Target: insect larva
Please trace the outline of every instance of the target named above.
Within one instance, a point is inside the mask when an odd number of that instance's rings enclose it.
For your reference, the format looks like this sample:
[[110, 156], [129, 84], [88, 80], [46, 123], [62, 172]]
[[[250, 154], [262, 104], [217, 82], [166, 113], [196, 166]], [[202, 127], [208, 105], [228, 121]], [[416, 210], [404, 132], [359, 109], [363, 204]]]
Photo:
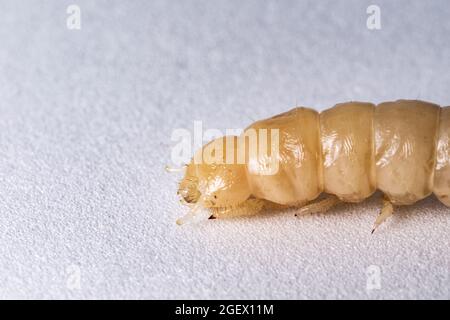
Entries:
[[[298, 107], [287, 112], [253, 124], [239, 137], [225, 137], [217, 139], [204, 146], [186, 167], [185, 175], [179, 186], [178, 192], [182, 199], [191, 209], [187, 215], [177, 221], [178, 224], [198, 219], [233, 217], [258, 214], [263, 208], [299, 207], [298, 215], [326, 211], [340, 202], [360, 202], [372, 195], [378, 188], [384, 195], [382, 208], [372, 231], [394, 212], [394, 205], [410, 205], [434, 193], [441, 202], [450, 207], [450, 107], [441, 108], [437, 105], [420, 101], [401, 100], [394, 102], [385, 102], [376, 106], [370, 103], [352, 102], [339, 104], [321, 113], [308, 108]], [[250, 151], [252, 143], [239, 143], [248, 141], [250, 129], [260, 134], [263, 129], [269, 130], [278, 129], [278, 146], [270, 142], [267, 154], [261, 157]], [[215, 156], [215, 160], [208, 162], [194, 161], [198, 155], [205, 157], [205, 151]], [[267, 174], [267, 163], [276, 163], [278, 170], [272, 174]], [[245, 159], [241, 163], [237, 159], [240, 151], [244, 151]], [[323, 200], [312, 203], [323, 191], [326, 195]], [[233, 150], [232, 161], [225, 157]], [[262, 136], [257, 135], [258, 143]]]

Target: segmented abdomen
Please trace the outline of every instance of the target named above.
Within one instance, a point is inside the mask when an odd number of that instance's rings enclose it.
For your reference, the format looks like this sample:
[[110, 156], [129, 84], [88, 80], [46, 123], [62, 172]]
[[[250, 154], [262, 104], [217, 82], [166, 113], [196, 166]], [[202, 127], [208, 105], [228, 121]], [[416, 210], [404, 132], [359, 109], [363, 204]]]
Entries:
[[253, 194], [257, 197], [284, 204], [300, 204], [314, 199], [323, 191], [337, 196], [346, 202], [359, 202], [370, 196], [377, 188], [384, 192], [395, 205], [411, 204], [426, 197], [434, 192], [443, 203], [450, 207], [450, 107], [442, 108], [434, 104], [418, 101], [399, 100], [395, 102], [387, 102], [376, 106], [372, 104], [355, 102], [339, 104], [334, 107], [319, 114], [315, 111], [307, 108], [296, 108], [288, 112], [269, 119], [257, 122], [250, 127], [256, 129], [280, 129], [279, 170], [275, 175], [258, 175], [258, 166], [248, 167], [248, 175]]

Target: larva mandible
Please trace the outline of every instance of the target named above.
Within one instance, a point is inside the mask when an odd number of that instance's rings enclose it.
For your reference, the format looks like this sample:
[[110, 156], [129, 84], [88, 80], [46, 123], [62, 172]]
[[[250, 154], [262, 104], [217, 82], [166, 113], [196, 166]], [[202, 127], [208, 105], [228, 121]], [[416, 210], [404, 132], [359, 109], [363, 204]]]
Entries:
[[[443, 204], [450, 207], [450, 107], [443, 108], [431, 103], [414, 100], [398, 100], [377, 105], [359, 102], [342, 103], [320, 113], [312, 109], [299, 107], [265, 120], [257, 121], [245, 130], [241, 137], [225, 137], [214, 140], [197, 152], [201, 154], [208, 148], [223, 151], [221, 158], [227, 152], [227, 147], [237, 149], [240, 145], [238, 141], [248, 130], [279, 129], [278, 154], [256, 159], [249, 153], [243, 163], [227, 163], [223, 161], [215, 163], [197, 163], [192, 160], [185, 168], [185, 175], [180, 183], [178, 192], [183, 202], [191, 207], [188, 214], [177, 220], [177, 224], [202, 219], [255, 215], [264, 208], [289, 207], [299, 207], [297, 215], [325, 212], [340, 202], [360, 202], [372, 195], [378, 188], [384, 195], [382, 208], [375, 222], [372, 232], [394, 212], [394, 205], [409, 205], [434, 193]], [[279, 162], [276, 174], [262, 174], [271, 156]], [[323, 200], [313, 202], [321, 193], [327, 193]]]

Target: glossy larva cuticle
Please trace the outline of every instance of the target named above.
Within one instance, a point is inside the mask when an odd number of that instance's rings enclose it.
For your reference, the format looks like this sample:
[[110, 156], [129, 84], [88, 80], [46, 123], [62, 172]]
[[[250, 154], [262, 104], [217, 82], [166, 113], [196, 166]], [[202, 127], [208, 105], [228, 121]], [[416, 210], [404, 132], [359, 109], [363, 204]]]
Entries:
[[[247, 128], [241, 137], [229, 137], [228, 147], [241, 151], [239, 144], [247, 132], [275, 129], [279, 131], [279, 152], [275, 156], [269, 155], [262, 160], [248, 154], [245, 163], [220, 164], [190, 163], [187, 167], [185, 178], [180, 183], [179, 193], [189, 201], [196, 197], [196, 211], [199, 207], [211, 211], [214, 217], [258, 214], [262, 208], [275, 209], [289, 207], [301, 207], [314, 200], [324, 192], [344, 202], [361, 202], [379, 189], [385, 195], [383, 222], [392, 212], [388, 206], [412, 204], [434, 193], [441, 202], [450, 207], [450, 107], [442, 108], [434, 104], [415, 100], [398, 100], [377, 105], [359, 102], [342, 103], [320, 113], [310, 108], [298, 107], [274, 117], [256, 122]], [[225, 137], [213, 141], [197, 152], [202, 153], [205, 149], [219, 145], [225, 152], [227, 144]], [[278, 166], [275, 174], [265, 174], [268, 161], [276, 161]], [[324, 212], [336, 201], [323, 201]], [[315, 212], [322, 207], [319, 202], [314, 207]]]

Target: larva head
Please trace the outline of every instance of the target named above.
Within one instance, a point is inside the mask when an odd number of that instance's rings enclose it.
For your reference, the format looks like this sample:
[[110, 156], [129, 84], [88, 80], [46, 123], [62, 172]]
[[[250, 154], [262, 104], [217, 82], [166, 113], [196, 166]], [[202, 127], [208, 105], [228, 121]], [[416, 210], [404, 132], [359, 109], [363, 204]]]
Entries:
[[248, 199], [250, 195], [250, 188], [247, 179], [245, 164], [238, 163], [237, 151], [237, 136], [220, 138], [212, 141], [199, 150], [187, 167], [185, 176], [181, 182], [179, 188], [178, 193], [187, 204], [199, 206], [205, 208], [234, 206]]

